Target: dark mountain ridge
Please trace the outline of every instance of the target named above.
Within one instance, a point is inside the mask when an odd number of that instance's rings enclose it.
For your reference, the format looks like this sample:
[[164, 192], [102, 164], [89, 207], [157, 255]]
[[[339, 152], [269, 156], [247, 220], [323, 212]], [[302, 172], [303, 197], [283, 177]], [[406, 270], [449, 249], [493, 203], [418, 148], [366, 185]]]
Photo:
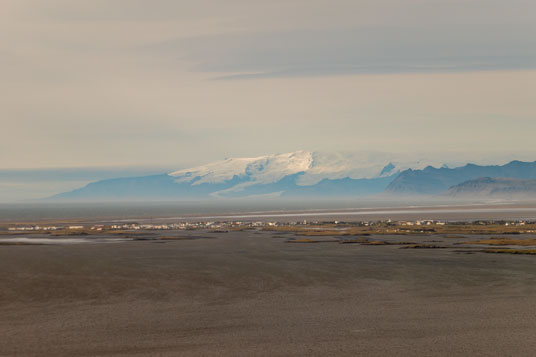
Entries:
[[429, 166], [422, 170], [415, 170], [409, 169], [401, 172], [399, 176], [388, 185], [385, 192], [393, 194], [411, 194], [432, 195], [439, 194], [447, 190], [451, 187], [467, 181], [485, 177], [495, 178], [498, 177], [522, 179], [536, 179], [536, 162], [529, 162], [513, 161], [509, 163], [501, 166], [496, 165], [486, 166], [471, 164], [456, 168], [436, 168]]
[[453, 186], [444, 194], [451, 197], [482, 197], [528, 199], [536, 196], [536, 179], [495, 178], [484, 177], [473, 180], [470, 180], [454, 186]]

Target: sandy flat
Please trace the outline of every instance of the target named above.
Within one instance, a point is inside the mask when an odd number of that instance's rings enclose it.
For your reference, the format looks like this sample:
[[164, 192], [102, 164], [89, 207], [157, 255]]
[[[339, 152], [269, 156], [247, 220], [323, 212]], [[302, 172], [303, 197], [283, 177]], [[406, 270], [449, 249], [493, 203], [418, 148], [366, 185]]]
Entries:
[[479, 356], [533, 356], [536, 344], [536, 256], [455, 253], [452, 249], [401, 249], [397, 246], [366, 246], [334, 243], [290, 244], [268, 232], [237, 232], [213, 235], [218, 239], [167, 241], [133, 241], [116, 244], [85, 244], [0, 246], [0, 355], [11, 356], [241, 356], [336, 355], [391, 356]]

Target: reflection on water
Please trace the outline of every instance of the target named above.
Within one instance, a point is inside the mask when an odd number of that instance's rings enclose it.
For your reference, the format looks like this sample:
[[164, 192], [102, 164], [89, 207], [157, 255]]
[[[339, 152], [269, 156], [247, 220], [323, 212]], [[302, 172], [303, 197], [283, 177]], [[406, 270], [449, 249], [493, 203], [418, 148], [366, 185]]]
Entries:
[[80, 244], [89, 243], [93, 244], [106, 243], [118, 243], [128, 241], [132, 241], [132, 238], [83, 238], [79, 237], [59, 238], [45, 238], [16, 237], [12, 238], [0, 238], [0, 243], [7, 243], [30, 244], [51, 244], [55, 245], [68, 244]]

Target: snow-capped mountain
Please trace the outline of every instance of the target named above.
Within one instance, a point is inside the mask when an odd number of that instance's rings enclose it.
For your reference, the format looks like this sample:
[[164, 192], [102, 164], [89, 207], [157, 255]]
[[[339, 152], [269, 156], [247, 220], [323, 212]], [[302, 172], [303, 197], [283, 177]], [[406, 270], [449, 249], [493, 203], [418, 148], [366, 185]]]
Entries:
[[168, 174], [176, 178], [176, 182], [189, 182], [195, 185], [206, 183], [221, 183], [236, 177], [248, 177], [251, 182], [260, 183], [271, 183], [276, 182], [286, 176], [301, 173], [299, 185], [313, 185], [324, 179], [336, 179], [348, 177], [354, 179], [373, 178], [390, 176], [396, 172], [410, 168], [420, 169], [432, 164], [430, 161], [397, 162], [392, 155], [375, 153], [371, 154], [355, 153], [326, 153], [306, 151], [302, 150], [290, 153], [270, 155], [252, 158], [231, 158], [192, 168], [176, 171]]
[[257, 195], [300, 196], [359, 196], [382, 192], [401, 171], [408, 168], [419, 169], [432, 163], [423, 161], [403, 162], [392, 155], [379, 153], [328, 153], [305, 151], [262, 156], [251, 158], [231, 158], [191, 168], [153, 176], [122, 178], [99, 181], [73, 191], [57, 195], [53, 198], [84, 199], [106, 199], [129, 198], [187, 199], [205, 197], [241, 197]]
[[178, 183], [188, 182], [193, 185], [197, 185], [205, 183], [221, 183], [233, 179], [233, 177], [249, 177], [250, 180], [256, 183], [272, 183], [281, 179], [286, 176], [309, 171], [313, 165], [313, 153], [306, 151], [297, 151], [297, 152], [264, 156], [253, 158], [232, 158], [189, 169], [176, 171], [169, 174], [170, 176], [175, 177]]

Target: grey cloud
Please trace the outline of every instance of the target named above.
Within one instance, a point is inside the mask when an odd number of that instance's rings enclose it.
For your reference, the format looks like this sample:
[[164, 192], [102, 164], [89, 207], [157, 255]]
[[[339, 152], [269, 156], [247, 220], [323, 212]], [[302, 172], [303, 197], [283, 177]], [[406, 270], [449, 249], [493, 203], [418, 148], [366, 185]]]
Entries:
[[112, 22], [135, 21], [160, 21], [179, 20], [194, 16], [199, 17], [205, 13], [202, 10], [204, 4], [207, 8], [211, 3], [206, 0], [198, 0], [194, 2], [171, 0], [153, 0], [149, 2], [145, 0], [95, 0], [84, 2], [75, 2], [68, 0], [54, 0], [38, 4], [30, 2], [31, 6], [25, 9], [25, 13], [39, 19], [46, 19], [57, 22]]
[[[97, 39], [106, 35], [104, 30], [98, 30], [102, 23], [120, 23], [133, 29], [129, 43], [136, 43], [135, 36], [144, 37], [141, 22], [149, 33], [155, 23], [188, 24], [175, 34], [153, 29], [162, 40], [176, 36], [181, 38], [146, 47], [144, 39], [132, 46], [138, 46], [139, 54], [146, 55], [158, 63], [182, 70], [183, 60], [189, 60], [193, 71], [215, 73], [218, 78], [229, 79], [374, 73], [436, 72], [511, 69], [533, 69], [536, 63], [536, 22], [533, 15], [536, 10], [536, 3], [529, 0], [384, 0], [335, 0], [331, 1], [303, 0], [280, 0], [266, 1], [230, 0], [223, 2], [208, 0], [187, 1], [173, 0], [96, 0], [82, 3], [65, 0], [52, 0], [45, 3], [34, 3], [25, 9], [39, 20], [73, 24], [91, 24], [95, 26]], [[93, 41], [72, 36], [58, 44], [62, 49], [77, 53], [105, 51], [128, 52], [123, 43], [106, 43], [102, 39]], [[197, 24], [211, 28], [215, 36], [195, 37]], [[40, 38], [40, 45], [48, 42]]]
[[504, 25], [470, 26], [454, 28], [447, 26], [405, 26], [367, 27], [321, 30], [316, 29], [261, 33], [247, 33], [177, 40], [159, 44], [156, 49], [172, 57], [177, 56], [195, 63], [193, 70], [203, 72], [230, 73], [219, 78], [226, 79], [240, 79], [258, 77], [272, 77], [330, 75], [360, 73], [384, 73], [429, 72], [510, 69], [531, 69], [536, 67], [536, 39], [532, 35], [536, 30], [536, 26], [528, 24]]

